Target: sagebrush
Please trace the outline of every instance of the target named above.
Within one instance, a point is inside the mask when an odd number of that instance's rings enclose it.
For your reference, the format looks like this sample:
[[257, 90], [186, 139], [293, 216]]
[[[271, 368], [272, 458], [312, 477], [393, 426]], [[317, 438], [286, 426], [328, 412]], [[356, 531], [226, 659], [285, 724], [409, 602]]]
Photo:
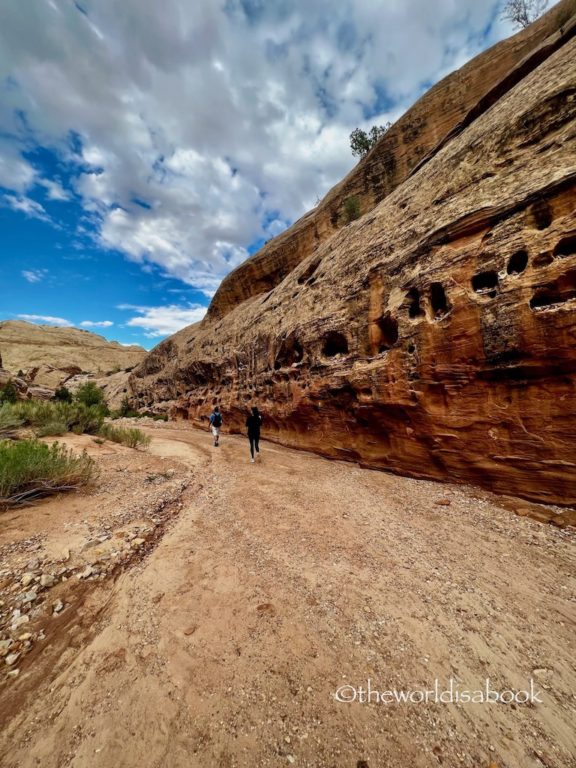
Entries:
[[96, 472], [95, 462], [84, 452], [79, 455], [57, 443], [51, 445], [35, 440], [10, 441], [4, 440], [0, 442], [0, 508], [24, 504], [44, 496], [77, 489], [88, 484], [95, 478]]
[[99, 435], [111, 441], [125, 445], [132, 448], [147, 447], [150, 443], [150, 437], [146, 435], [140, 430], [136, 428], [127, 428], [117, 427], [107, 423], [102, 426], [99, 432]]

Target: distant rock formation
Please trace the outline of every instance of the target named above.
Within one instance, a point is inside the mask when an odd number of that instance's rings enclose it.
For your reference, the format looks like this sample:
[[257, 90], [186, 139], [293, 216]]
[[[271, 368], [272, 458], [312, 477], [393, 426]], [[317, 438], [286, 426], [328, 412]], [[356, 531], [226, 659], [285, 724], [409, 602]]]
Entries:
[[[222, 283], [203, 322], [182, 331], [156, 347], [130, 377], [131, 394], [140, 407], [169, 409], [173, 415], [194, 420], [206, 417], [215, 401], [221, 403], [232, 431], [241, 431], [247, 408], [256, 401], [265, 414], [265, 435], [287, 444], [413, 476], [479, 483], [500, 492], [561, 504], [576, 503], [576, 72], [576, 1], [564, 0], [528, 29], [490, 49], [431, 89], [385, 136], [364, 160], [312, 211], [229, 275]], [[355, 196], [361, 217], [349, 223], [346, 202]]]
[[0, 325], [0, 352], [2, 356], [4, 368], [15, 375], [20, 371], [24, 372], [27, 380], [32, 386], [55, 389], [70, 378], [83, 372], [99, 375], [135, 366], [143, 360], [146, 354], [144, 349], [136, 345], [127, 347], [115, 342], [111, 342], [99, 335], [75, 328], [65, 328], [31, 324], [23, 321], [2, 321]]

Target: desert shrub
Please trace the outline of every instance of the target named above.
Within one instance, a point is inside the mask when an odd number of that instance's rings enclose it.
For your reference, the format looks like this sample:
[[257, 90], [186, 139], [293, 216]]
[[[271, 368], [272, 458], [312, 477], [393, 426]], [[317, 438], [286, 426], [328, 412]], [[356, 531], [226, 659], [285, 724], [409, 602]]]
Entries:
[[56, 401], [69, 403], [72, 402], [73, 398], [72, 394], [69, 389], [64, 386], [62, 386], [55, 390], [53, 399]]
[[43, 425], [36, 430], [36, 434], [38, 437], [51, 436], [60, 436], [68, 432], [68, 426], [64, 421], [54, 421], [48, 422]]
[[142, 415], [132, 408], [129, 398], [126, 395], [122, 400], [118, 414], [120, 418], [139, 417]]
[[0, 406], [0, 439], [12, 438], [16, 436], [16, 430], [23, 425], [24, 421], [17, 413], [13, 405], [11, 404], [4, 404]]
[[132, 448], [147, 447], [150, 443], [150, 438], [137, 428], [127, 428], [117, 427], [110, 424], [103, 424], [99, 432], [99, 435], [111, 441], [125, 445]]
[[99, 406], [106, 410], [104, 391], [92, 381], [88, 381], [81, 385], [75, 393], [75, 401], [86, 406]]
[[10, 379], [0, 390], [0, 404], [9, 403], [16, 403], [18, 400], [18, 391], [13, 383]]
[[29, 426], [39, 433], [48, 434], [63, 434], [42, 431], [50, 425], [59, 424], [65, 426], [64, 432], [71, 431], [77, 434], [87, 433], [94, 434], [98, 432], [104, 420], [105, 414], [101, 406], [86, 406], [77, 402], [73, 403], [49, 401], [22, 401], [13, 406], [15, 412], [25, 426]]
[[4, 507], [27, 503], [40, 497], [64, 491], [74, 490], [89, 483], [96, 475], [94, 461], [85, 452], [78, 455], [56, 443], [50, 446], [36, 440], [25, 440], [16, 442], [0, 441], [0, 507]]
[[360, 217], [360, 202], [358, 197], [354, 195], [346, 199], [344, 203], [344, 216], [346, 223], [350, 223]]
[[79, 407], [74, 416], [74, 420], [70, 427], [71, 431], [77, 434], [97, 434], [102, 426], [104, 421], [105, 413], [100, 406]]

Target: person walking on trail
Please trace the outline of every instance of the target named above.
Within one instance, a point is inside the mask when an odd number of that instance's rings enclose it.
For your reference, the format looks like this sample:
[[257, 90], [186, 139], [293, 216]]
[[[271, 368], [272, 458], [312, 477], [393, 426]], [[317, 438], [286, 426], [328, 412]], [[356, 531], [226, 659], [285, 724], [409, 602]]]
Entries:
[[218, 447], [219, 443], [220, 429], [222, 425], [222, 415], [218, 406], [216, 406], [210, 416], [210, 425], [211, 429], [214, 439], [214, 446]]
[[253, 407], [251, 412], [246, 421], [247, 432], [250, 443], [251, 463], [254, 463], [255, 459], [255, 452], [259, 457], [259, 448], [260, 430], [262, 421], [262, 417], [257, 407]]

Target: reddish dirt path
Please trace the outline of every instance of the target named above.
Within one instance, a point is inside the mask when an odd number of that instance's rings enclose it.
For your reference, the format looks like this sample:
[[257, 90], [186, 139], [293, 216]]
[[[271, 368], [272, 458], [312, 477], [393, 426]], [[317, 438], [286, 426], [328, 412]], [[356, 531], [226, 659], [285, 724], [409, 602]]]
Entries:
[[[5, 722], [0, 743], [0, 764], [6, 768], [93, 768], [271, 766], [428, 768], [434, 765], [513, 768], [573, 768], [576, 751], [575, 588], [574, 534], [510, 514], [493, 496], [475, 490], [401, 478], [265, 444], [262, 463], [249, 465], [246, 440], [224, 436], [221, 447], [213, 450], [208, 434], [191, 430], [155, 429], [151, 453], [186, 465], [191, 480], [182, 509], [152, 551], [115, 579], [86, 586], [86, 595], [53, 644], [59, 654], [38, 655], [11, 685], [3, 689]], [[532, 677], [545, 703], [513, 707], [506, 704], [368, 704], [338, 702], [333, 695], [341, 685], [365, 686], [369, 677], [375, 690], [432, 688], [437, 677], [443, 688], [451, 676], [462, 688], [477, 689], [488, 676], [494, 689], [522, 689]], [[34, 690], [25, 682], [35, 674]]]

